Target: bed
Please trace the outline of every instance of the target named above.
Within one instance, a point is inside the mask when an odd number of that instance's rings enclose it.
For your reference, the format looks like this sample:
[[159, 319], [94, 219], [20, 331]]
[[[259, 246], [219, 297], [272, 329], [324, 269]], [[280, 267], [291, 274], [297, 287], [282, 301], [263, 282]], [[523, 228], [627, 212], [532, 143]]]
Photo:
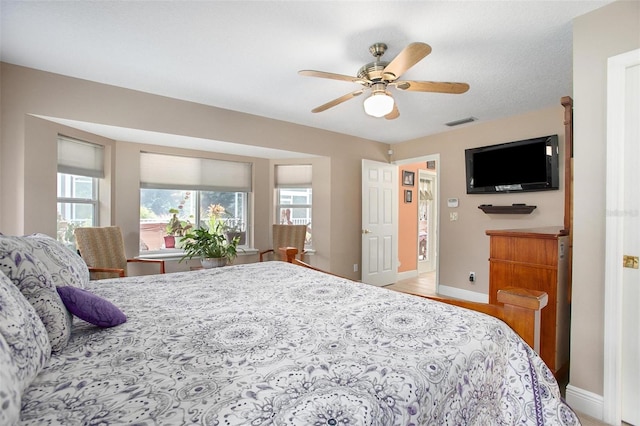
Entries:
[[67, 342], [53, 353], [22, 390], [18, 425], [75, 424], [332, 425], [579, 425], [574, 412], [564, 403], [553, 375], [533, 350], [503, 322], [484, 314], [422, 298], [362, 284], [284, 262], [266, 262], [195, 271], [94, 281], [77, 286], [126, 316], [126, 322], [105, 329], [74, 317]]

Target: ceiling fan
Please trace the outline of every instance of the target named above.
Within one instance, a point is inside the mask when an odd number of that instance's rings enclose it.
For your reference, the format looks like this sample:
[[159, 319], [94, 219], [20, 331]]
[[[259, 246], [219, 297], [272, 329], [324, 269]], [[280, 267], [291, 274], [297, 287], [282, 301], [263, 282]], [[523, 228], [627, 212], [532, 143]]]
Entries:
[[300, 70], [299, 75], [346, 81], [360, 84], [364, 87], [328, 102], [313, 109], [313, 113], [321, 112], [338, 105], [363, 93], [370, 90], [372, 94], [364, 100], [364, 109], [367, 114], [379, 118], [394, 119], [399, 117], [399, 110], [391, 94], [387, 89], [393, 87], [402, 90], [422, 92], [432, 92], [458, 94], [466, 92], [470, 86], [466, 83], [397, 80], [401, 75], [431, 52], [431, 48], [427, 43], [415, 42], [405, 47], [390, 63], [380, 59], [387, 49], [387, 45], [383, 43], [375, 43], [368, 49], [376, 60], [361, 67], [356, 77], [327, 72], [311, 70]]

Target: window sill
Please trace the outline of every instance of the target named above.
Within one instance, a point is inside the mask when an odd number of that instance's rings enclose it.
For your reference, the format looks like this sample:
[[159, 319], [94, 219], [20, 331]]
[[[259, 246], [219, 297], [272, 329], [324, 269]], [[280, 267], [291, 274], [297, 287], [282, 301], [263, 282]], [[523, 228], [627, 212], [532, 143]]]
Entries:
[[[181, 260], [185, 253], [182, 249], [163, 249], [161, 250], [147, 253], [137, 256], [137, 258], [142, 259], [152, 259], [175, 260]], [[238, 248], [237, 257], [251, 255], [255, 255], [259, 253], [258, 249], [252, 248]]]

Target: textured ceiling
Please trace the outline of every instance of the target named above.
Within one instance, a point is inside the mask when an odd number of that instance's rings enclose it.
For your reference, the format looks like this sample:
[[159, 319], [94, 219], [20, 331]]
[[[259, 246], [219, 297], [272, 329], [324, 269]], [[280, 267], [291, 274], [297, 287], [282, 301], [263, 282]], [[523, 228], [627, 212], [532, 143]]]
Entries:
[[[450, 129], [444, 123], [471, 116], [486, 121], [560, 104], [560, 97], [572, 94], [572, 19], [611, 2], [604, 1], [315, 1], [100, 1], [1, 1], [0, 57], [2, 61], [70, 76], [310, 126], [393, 144]], [[472, 88], [462, 95], [393, 91], [401, 116], [393, 121], [365, 116], [362, 106], [363, 95], [319, 114], [312, 114], [310, 109], [361, 87], [355, 83], [298, 76], [297, 70], [313, 69], [355, 76], [360, 67], [373, 59], [367, 49], [373, 42], [385, 42], [389, 49], [384, 57], [388, 62], [410, 42], [421, 41], [431, 45], [433, 52], [404, 74], [402, 79], [466, 82]]]

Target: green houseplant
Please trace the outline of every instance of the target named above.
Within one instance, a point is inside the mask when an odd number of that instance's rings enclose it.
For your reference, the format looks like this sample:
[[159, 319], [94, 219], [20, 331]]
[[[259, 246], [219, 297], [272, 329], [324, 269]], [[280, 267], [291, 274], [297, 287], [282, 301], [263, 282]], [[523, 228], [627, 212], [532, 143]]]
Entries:
[[239, 240], [239, 245], [244, 245], [246, 241], [246, 235], [244, 222], [240, 219], [231, 218], [233, 219], [227, 219], [225, 223], [225, 235], [229, 241], [237, 237]]
[[227, 263], [235, 259], [237, 255], [237, 246], [240, 238], [235, 238], [228, 240], [224, 234], [224, 227], [222, 223], [218, 222], [215, 227], [209, 229], [203, 228], [197, 228], [184, 235], [182, 247], [185, 253], [180, 261], [197, 257], [201, 258], [203, 267], [212, 262], [210, 259], [222, 259], [215, 262], [222, 263], [215, 266], [223, 266]]
[[193, 226], [186, 220], [180, 220], [178, 217], [179, 210], [173, 208], [168, 211], [172, 214], [171, 218], [165, 229], [168, 236], [184, 236]]
[[179, 210], [174, 208], [173, 208], [168, 211], [172, 216], [170, 220], [165, 229], [166, 234], [164, 238], [166, 248], [180, 248], [181, 246], [180, 242], [182, 238], [193, 226], [187, 221], [178, 219]]
[[230, 242], [237, 238], [239, 245], [244, 245], [246, 242], [246, 235], [244, 222], [240, 219], [229, 215], [224, 207], [220, 204], [212, 204], [208, 206], [208, 223], [209, 229], [218, 229], [220, 233], [224, 233], [228, 241]]

